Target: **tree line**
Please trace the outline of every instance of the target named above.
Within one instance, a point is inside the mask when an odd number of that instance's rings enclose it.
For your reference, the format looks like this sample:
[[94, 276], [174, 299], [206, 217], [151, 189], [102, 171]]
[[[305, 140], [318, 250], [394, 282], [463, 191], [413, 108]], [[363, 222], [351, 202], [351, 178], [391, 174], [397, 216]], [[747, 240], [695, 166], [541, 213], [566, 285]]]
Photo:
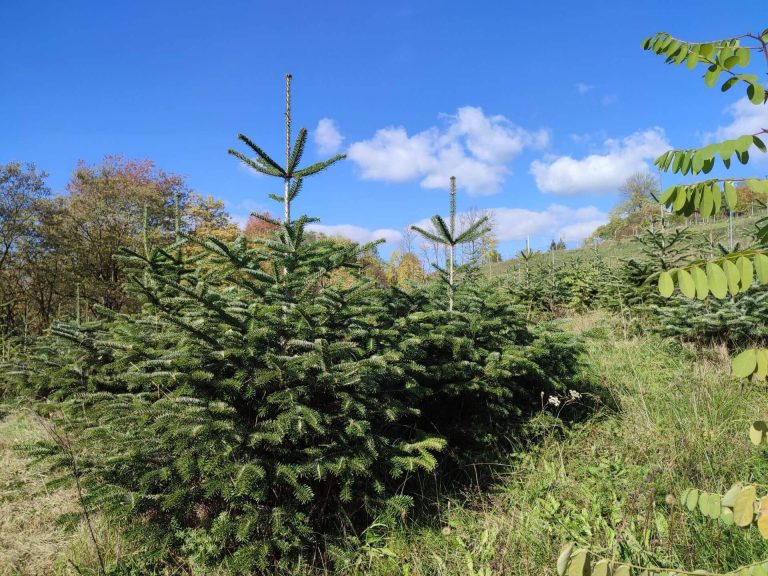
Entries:
[[[180, 232], [203, 238], [210, 236], [232, 242], [240, 233], [249, 238], [262, 238], [274, 233], [277, 228], [268, 212], [253, 214], [241, 229], [225, 210], [224, 202], [211, 196], [203, 196], [191, 190], [182, 176], [160, 169], [153, 161], [129, 159], [115, 154], [94, 165], [78, 163], [62, 194], [54, 194], [48, 184], [48, 174], [33, 163], [11, 162], [0, 166], [0, 335], [3, 339], [38, 335], [58, 319], [93, 317], [94, 305], [120, 312], [134, 312], [138, 304], [135, 298], [122, 288], [127, 279], [125, 264], [115, 257], [121, 247], [139, 249], [146, 243], [172, 242], [177, 224]], [[447, 252], [440, 244], [416, 237], [412, 231], [405, 229], [401, 241], [385, 263], [373, 249], [360, 257], [366, 274], [381, 283], [405, 289], [424, 280], [431, 271], [430, 263], [440, 266], [446, 262]], [[462, 246], [456, 257], [458, 263], [502, 261], [494, 234], [490, 231]], [[491, 215], [487, 211], [471, 209], [456, 216], [460, 231]], [[308, 237], [317, 239], [324, 235], [308, 231]]]
[[47, 181], [48, 174], [32, 163], [11, 162], [0, 167], [0, 334], [7, 336], [37, 335], [59, 317], [92, 316], [93, 306], [98, 305], [117, 311], [135, 310], [136, 301], [121, 288], [127, 277], [124, 265], [114, 257], [121, 246], [137, 248], [143, 241], [145, 228], [152, 241], [165, 241], [173, 237], [177, 208], [184, 230], [190, 233], [234, 237], [239, 231], [224, 210], [223, 203], [210, 197], [203, 197], [191, 191], [180, 176], [161, 170], [150, 161], [129, 160], [119, 156], [108, 156], [96, 165], [77, 164], [63, 194], [53, 195]]

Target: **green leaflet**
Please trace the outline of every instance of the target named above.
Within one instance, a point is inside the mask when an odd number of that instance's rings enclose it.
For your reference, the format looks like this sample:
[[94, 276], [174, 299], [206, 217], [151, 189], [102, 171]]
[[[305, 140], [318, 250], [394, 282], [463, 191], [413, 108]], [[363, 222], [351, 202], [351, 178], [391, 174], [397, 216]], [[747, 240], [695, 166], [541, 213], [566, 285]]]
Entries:
[[624, 564], [622, 564], [615, 568], [613, 572], [613, 576], [631, 576], [631, 571], [630, 567]]
[[723, 507], [728, 507], [732, 508], [735, 504], [736, 498], [742, 489], [744, 487], [739, 483], [735, 483], [723, 496], [721, 502]]
[[720, 518], [719, 519], [724, 525], [728, 526], [732, 526], [734, 523], [734, 518], [733, 509], [724, 507], [721, 512]]
[[658, 284], [658, 288], [661, 295], [666, 298], [670, 297], [674, 291], [674, 283], [671, 276], [669, 272], [664, 271], [659, 275]]
[[756, 355], [757, 365], [755, 375], [756, 378], [761, 380], [765, 379], [768, 375], [768, 350], [760, 348], [756, 350]]
[[706, 273], [702, 269], [697, 266], [691, 267], [691, 276], [692, 276], [696, 291], [696, 297], [700, 300], [705, 300], [709, 293], [709, 287]]
[[755, 421], [751, 426], [749, 432], [749, 437], [751, 442], [755, 445], [759, 445], [766, 441], [766, 434], [768, 434], [768, 424], [764, 421]]
[[680, 290], [686, 297], [690, 298], [694, 298], [696, 294], [696, 286], [693, 279], [691, 275], [688, 271], [683, 269], [679, 270], [677, 275], [678, 285]]
[[562, 549], [557, 561], [557, 572], [558, 576], [564, 576], [569, 562], [575, 546], [575, 543], [571, 542]]
[[709, 218], [712, 214], [714, 210], [714, 201], [713, 194], [711, 186], [705, 186], [703, 189], [701, 202], [699, 206], [700, 213], [703, 218]]
[[751, 59], [751, 52], [748, 48], [740, 47], [736, 51], [736, 56], [738, 59], [738, 65], [742, 67], [747, 67]]
[[760, 180], [753, 178], [749, 178], [745, 182], [749, 189], [757, 194], [768, 194], [768, 180]]
[[710, 494], [708, 502], [708, 507], [707, 514], [710, 518], [715, 519], [719, 519], [721, 512], [721, 498], [719, 494]]
[[699, 496], [698, 503], [698, 509], [703, 515], [708, 516], [709, 512], [710, 498], [711, 494], [707, 492], [701, 492]]
[[768, 284], [768, 257], [764, 254], [756, 254], [754, 257], [754, 268], [758, 281], [763, 285]]
[[758, 105], [762, 105], [765, 100], [765, 88], [761, 85], [755, 82], [756, 83], [750, 83], [747, 88], [747, 95], [749, 99], [753, 104]]
[[757, 367], [757, 357], [755, 349], [747, 349], [733, 358], [731, 364], [733, 377], [742, 378], [748, 377], [754, 373]]
[[698, 63], [699, 59], [698, 54], [697, 54], [692, 51], [688, 54], [688, 55], [686, 59], [686, 65], [689, 70], [692, 70]]
[[667, 205], [671, 200], [674, 196], [677, 190], [676, 186], [669, 187], [660, 197], [658, 201], [662, 204]]
[[716, 263], [707, 263], [706, 268], [707, 281], [711, 292], [716, 298], [721, 299], [725, 298], [728, 293], [728, 281], [725, 273]]
[[728, 282], [728, 287], [731, 295], [736, 295], [739, 291], [740, 278], [741, 278], [739, 271], [736, 265], [728, 259], [723, 262], [723, 266]]
[[722, 205], [722, 197], [720, 188], [718, 184], [713, 182], [710, 186], [714, 204], [714, 213], [716, 214], [720, 213]]
[[732, 77], [727, 80], [721, 85], [721, 91], [724, 92], [728, 91], [732, 86], [736, 84], [739, 80], [737, 77]]
[[736, 264], [740, 278], [740, 286], [741, 290], [746, 290], [752, 285], [753, 279], [753, 267], [752, 263], [747, 257], [742, 256], [737, 259]]
[[589, 576], [590, 572], [590, 567], [589, 556], [586, 550], [578, 550], [572, 554], [568, 563], [567, 572], [566, 571], [567, 576]]
[[686, 499], [685, 504], [689, 511], [694, 511], [698, 503], [699, 495], [699, 491], [696, 489], [691, 489]]
[[726, 203], [729, 209], [729, 210], [733, 211], [736, 207], [738, 199], [737, 200], [737, 195], [734, 185], [729, 181], [724, 182], [724, 192], [726, 199]]
[[678, 187], [675, 195], [675, 199], [673, 205], [673, 210], [676, 212], [680, 212], [685, 205], [688, 197], [685, 187]]
[[705, 161], [709, 156], [708, 152], [706, 148], [702, 148], [697, 150], [693, 155], [692, 160], [692, 171], [697, 174], [702, 171]]
[[743, 135], [735, 140], [735, 152], [745, 152], [753, 145], [753, 140], [751, 135]]
[[590, 575], [595, 576], [611, 576], [611, 564], [609, 560], [605, 559], [601, 559], [595, 564]]
[[712, 64], [707, 70], [704, 76], [706, 86], [711, 88], [716, 83], [719, 76], [723, 69], [722, 67]]
[[735, 141], [731, 140], [726, 140], [719, 145], [719, 154], [723, 162], [729, 161], [731, 157], [735, 151]]
[[752, 523], [754, 516], [754, 509], [756, 498], [756, 488], [753, 484], [742, 489], [736, 497], [733, 509], [734, 515], [734, 521], [737, 526], [744, 527], [748, 526]]

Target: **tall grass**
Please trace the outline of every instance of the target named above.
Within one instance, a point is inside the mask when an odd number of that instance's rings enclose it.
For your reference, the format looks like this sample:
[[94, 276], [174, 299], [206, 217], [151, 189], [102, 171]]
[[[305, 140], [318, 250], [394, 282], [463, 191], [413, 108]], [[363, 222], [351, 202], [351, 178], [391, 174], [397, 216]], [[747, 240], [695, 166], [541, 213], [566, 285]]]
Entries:
[[52, 491], [47, 489], [46, 483], [48, 479], [42, 471], [28, 467], [26, 459], [16, 451], [15, 447], [38, 439], [43, 431], [30, 416], [16, 410], [3, 418], [0, 413], [0, 576], [23, 575], [50, 575], [56, 558], [69, 543], [72, 537], [54, 526], [59, 515], [76, 510], [74, 493], [67, 490]]
[[768, 472], [765, 462], [749, 444], [747, 433], [750, 421], [766, 413], [765, 391], [752, 385], [744, 387], [727, 376], [727, 356], [720, 350], [695, 351], [655, 337], [624, 340], [606, 317], [594, 315], [578, 319], [578, 326], [588, 346], [587, 366], [594, 381], [605, 391], [607, 403], [589, 419], [568, 429], [544, 412], [534, 424], [545, 431], [539, 445], [509, 456], [492, 492], [444, 504], [439, 525], [405, 527], [374, 541], [352, 572], [372, 574], [445, 575], [553, 574], [558, 550], [564, 541], [575, 540], [607, 557], [642, 564], [692, 569], [701, 568], [722, 572], [768, 556], [768, 547], [756, 531], [725, 527], [682, 509], [675, 496], [692, 485], [712, 491], [725, 491], [735, 480], [763, 480]]
[[[100, 572], [92, 540], [82, 523], [68, 530], [58, 522], [62, 515], [80, 512], [75, 489], [49, 486], [52, 479], [40, 466], [32, 465], [20, 447], [46, 438], [46, 432], [39, 420], [26, 405], [0, 405], [0, 576], [95, 576]], [[100, 517], [95, 519], [95, 533], [100, 549], [109, 561], [124, 557], [129, 553], [117, 530], [111, 527]]]

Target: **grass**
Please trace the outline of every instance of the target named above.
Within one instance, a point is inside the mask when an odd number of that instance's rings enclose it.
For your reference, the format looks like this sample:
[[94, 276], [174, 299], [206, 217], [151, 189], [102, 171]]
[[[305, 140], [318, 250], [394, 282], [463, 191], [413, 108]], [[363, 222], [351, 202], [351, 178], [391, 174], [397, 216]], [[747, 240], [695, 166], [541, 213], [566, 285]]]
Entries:
[[[637, 255], [640, 249], [631, 237], [619, 240], [607, 240], [600, 242], [596, 252], [610, 265]], [[728, 219], [721, 219], [716, 222], [711, 222], [696, 224], [691, 224], [690, 229], [703, 238], [728, 245]], [[766, 213], [762, 213], [758, 216], [745, 216], [734, 219], [734, 242], [748, 242], [755, 223], [761, 218], [765, 217]], [[556, 252], [555, 258], [557, 264], [568, 263], [578, 259], [592, 259], [595, 255], [595, 249], [590, 245], [584, 247], [565, 250]], [[493, 264], [490, 273], [493, 278], [507, 274], [513, 275], [517, 274], [519, 262], [517, 258], [512, 258]], [[534, 254], [531, 265], [549, 265], [552, 256], [547, 252]]]
[[[51, 479], [44, 471], [30, 463], [19, 447], [47, 438], [44, 428], [30, 409], [20, 406], [0, 406], [0, 576], [89, 576], [98, 574], [98, 564], [91, 539], [83, 523], [68, 531], [56, 523], [62, 514], [80, 511], [75, 490], [68, 488], [50, 489], [47, 485]], [[115, 530], [110, 528], [98, 516], [93, 524], [99, 546], [109, 561], [123, 555], [125, 546]]]
[[537, 447], [511, 455], [509, 465], [500, 472], [494, 491], [444, 505], [438, 523], [402, 528], [375, 543], [388, 551], [364, 550], [358, 574], [449, 575], [554, 574], [555, 560], [563, 542], [574, 540], [606, 557], [639, 564], [725, 572], [768, 555], [768, 548], [755, 529], [726, 528], [680, 508], [675, 496], [692, 485], [712, 491], [724, 491], [735, 481], [761, 480], [767, 473], [765, 462], [747, 441], [748, 423], [766, 413], [764, 391], [751, 385], [743, 388], [727, 375], [727, 358], [722, 350], [694, 351], [657, 338], [621, 339], [606, 317], [594, 315], [576, 321], [587, 343], [589, 369], [593, 379], [605, 389], [614, 408], [601, 407], [588, 421], [566, 430], [550, 415], [543, 413], [534, 423], [546, 432]]
[[[768, 471], [764, 457], [747, 442], [748, 424], [766, 413], [765, 389], [753, 384], [743, 385], [728, 377], [725, 351], [717, 349], [695, 350], [657, 337], [623, 338], [611, 319], [600, 313], [572, 317], [569, 328], [580, 334], [588, 349], [585, 364], [589, 377], [604, 396], [602, 403], [584, 402], [594, 413], [581, 423], [566, 427], [550, 410], [544, 411], [531, 422], [530, 433], [539, 440], [500, 461], [493, 490], [442, 501], [434, 518], [410, 522], [398, 528], [373, 527], [359, 537], [355, 552], [344, 553], [347, 563], [342, 572], [378, 576], [490, 576], [512, 574], [545, 576], [554, 574], [555, 559], [562, 544], [572, 539], [606, 557], [641, 564], [725, 572], [768, 555], [768, 548], [755, 529], [727, 528], [681, 508], [675, 497], [691, 485], [711, 491], [725, 491], [735, 480], [765, 482]], [[95, 574], [94, 550], [83, 530], [70, 534], [53, 527], [57, 514], [77, 507], [72, 491], [46, 492], [44, 476], [36, 471], [12, 448], [40, 437], [42, 431], [32, 418], [16, 411], [0, 421], [0, 574], [78, 574]], [[114, 532], [99, 524], [98, 538], [109, 559], [119, 557], [122, 544]]]
[[0, 419], [0, 576], [23, 575], [49, 575], [56, 560], [72, 541], [73, 536], [53, 526], [59, 515], [76, 510], [75, 494], [69, 490], [49, 491], [46, 487], [47, 477], [41, 472], [28, 467], [28, 462], [15, 448], [22, 444], [32, 442], [42, 437], [43, 430], [30, 414], [17, 410]]

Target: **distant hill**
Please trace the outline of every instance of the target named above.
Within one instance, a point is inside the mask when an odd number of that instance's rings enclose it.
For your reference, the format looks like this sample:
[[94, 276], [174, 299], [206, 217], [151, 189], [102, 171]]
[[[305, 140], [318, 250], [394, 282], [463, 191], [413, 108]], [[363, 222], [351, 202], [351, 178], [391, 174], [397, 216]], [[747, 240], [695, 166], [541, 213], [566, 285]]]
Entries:
[[[591, 245], [571, 249], [555, 251], [555, 263], [561, 263], [568, 262], [577, 259], [587, 259], [595, 257], [595, 251], [609, 263], [631, 258], [639, 253], [639, 244], [632, 237], [618, 240], [604, 240], [599, 243], [596, 248]], [[728, 247], [728, 219], [723, 219], [716, 222], [693, 224], [689, 225], [690, 230], [702, 236], [702, 240], [710, 243], [715, 246], [720, 243]], [[751, 242], [750, 235], [756, 222], [767, 215], [763, 213], [759, 215], [739, 217], [734, 217], [734, 243], [740, 242], [743, 244]], [[514, 257], [485, 267], [494, 277], [515, 272], [521, 263], [520, 257]], [[551, 262], [551, 253], [547, 251], [534, 254], [532, 261], [534, 265]]]

